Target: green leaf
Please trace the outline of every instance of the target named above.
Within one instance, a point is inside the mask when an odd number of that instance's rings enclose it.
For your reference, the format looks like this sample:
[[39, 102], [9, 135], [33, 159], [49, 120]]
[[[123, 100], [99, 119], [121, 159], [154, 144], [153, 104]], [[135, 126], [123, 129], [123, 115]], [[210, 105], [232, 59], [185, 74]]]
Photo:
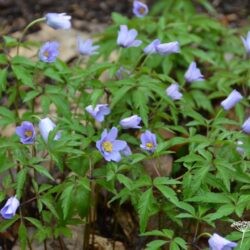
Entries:
[[4, 65], [8, 63], [8, 60], [6, 55], [4, 54], [0, 54], [0, 64]]
[[15, 116], [14, 112], [13, 112], [8, 109], [4, 107], [0, 107], [0, 114], [1, 118], [0, 121], [0, 125], [4, 126], [5, 125], [12, 124], [10, 123], [15, 123]]
[[235, 206], [234, 205], [230, 203], [231, 204], [227, 204], [223, 205], [218, 209], [216, 209], [215, 213], [209, 214], [206, 216], [209, 220], [214, 221], [226, 216], [230, 215], [234, 212], [235, 208]]
[[112, 16], [112, 20], [115, 21], [113, 22], [119, 25], [123, 25], [128, 23], [128, 18], [121, 15], [121, 14], [114, 12], [113, 12], [111, 16]]
[[152, 205], [153, 197], [152, 188], [150, 188], [142, 194], [139, 200], [138, 207], [139, 216], [140, 222], [140, 231], [143, 232], [146, 230], [147, 223], [149, 219], [151, 211], [152, 211]]
[[122, 87], [116, 91], [114, 97], [113, 96], [111, 104], [110, 106], [112, 110], [118, 102], [126, 96], [126, 93], [133, 87], [131, 86], [124, 86]]
[[213, 203], [217, 204], [218, 203], [229, 203], [232, 201], [223, 193], [219, 193], [207, 192], [203, 192], [203, 194], [195, 196], [186, 200], [187, 201], [196, 202]]
[[27, 230], [24, 224], [22, 222], [19, 226], [18, 233], [19, 238], [21, 247], [21, 250], [26, 250], [27, 242]]
[[157, 250], [162, 248], [160, 247], [164, 245], [168, 242], [166, 240], [156, 240], [152, 241], [146, 245], [146, 250]]
[[53, 203], [53, 199], [49, 196], [44, 196], [40, 198], [40, 200], [52, 213], [58, 220], [59, 218], [58, 214], [55, 208]]
[[37, 219], [30, 217], [25, 217], [26, 221], [27, 220], [32, 224], [38, 229], [42, 229], [43, 226], [41, 222]]
[[68, 216], [70, 208], [72, 204], [72, 193], [74, 188], [74, 184], [71, 184], [66, 187], [62, 193], [60, 198], [62, 201], [63, 218], [66, 219]]
[[19, 219], [19, 216], [17, 215], [12, 218], [13, 219], [5, 220], [1, 221], [0, 226], [0, 232], [4, 232], [13, 224]]
[[23, 102], [27, 102], [33, 99], [38, 96], [41, 92], [38, 90], [35, 90], [31, 91], [27, 92], [27, 93], [24, 98], [23, 101]]
[[16, 195], [18, 198], [22, 197], [22, 194], [26, 180], [27, 175], [28, 173], [28, 169], [26, 168], [24, 168], [20, 170], [17, 175], [16, 191]]
[[33, 165], [33, 167], [36, 171], [42, 175], [43, 175], [53, 181], [54, 181], [54, 179], [50, 174], [47, 169], [43, 166], [35, 165]]
[[33, 79], [33, 75], [26, 69], [21, 65], [12, 65], [12, 69], [17, 79], [21, 81], [23, 85], [30, 87], [33, 89], [35, 87], [34, 84]]
[[118, 181], [123, 184], [124, 184], [124, 185], [128, 190], [132, 190], [132, 180], [125, 176], [121, 174], [118, 174], [117, 177]]
[[7, 69], [1, 69], [0, 72], [0, 90], [1, 92], [6, 90], [6, 85], [8, 72]]
[[18, 43], [17, 39], [10, 36], [3, 36], [3, 39], [6, 47], [15, 47]]
[[165, 185], [155, 185], [156, 187], [163, 195], [165, 197], [171, 202], [176, 205], [178, 205], [179, 202], [177, 197], [176, 194], [173, 189]]
[[148, 127], [148, 115], [149, 111], [148, 104], [148, 100], [149, 98], [147, 93], [147, 89], [143, 87], [139, 87], [137, 90], [132, 93], [133, 94], [133, 98], [134, 104], [137, 109], [139, 109], [139, 113], [142, 120], [145, 125], [145, 127]]

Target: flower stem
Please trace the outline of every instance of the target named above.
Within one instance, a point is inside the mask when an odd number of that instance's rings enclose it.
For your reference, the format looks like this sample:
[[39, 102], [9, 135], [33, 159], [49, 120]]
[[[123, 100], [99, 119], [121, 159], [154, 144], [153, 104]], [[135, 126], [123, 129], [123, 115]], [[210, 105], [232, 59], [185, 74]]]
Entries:
[[243, 231], [242, 234], [241, 242], [240, 243], [240, 247], [241, 247], [244, 239], [245, 233], [247, 231]]
[[23, 38], [30, 27], [31, 27], [36, 24], [40, 22], [42, 22], [46, 20], [45, 17], [40, 18], [36, 19], [27, 25], [24, 29], [19, 40], [18, 39], [17, 50], [17, 55], [19, 55], [19, 51], [20, 45], [23, 39]]

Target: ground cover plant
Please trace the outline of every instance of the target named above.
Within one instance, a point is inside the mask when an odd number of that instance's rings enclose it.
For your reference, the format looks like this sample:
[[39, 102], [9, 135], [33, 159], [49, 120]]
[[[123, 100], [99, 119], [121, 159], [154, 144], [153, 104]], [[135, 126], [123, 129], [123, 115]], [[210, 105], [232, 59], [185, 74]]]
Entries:
[[[214, 18], [215, 11], [207, 1], [200, 1], [200, 5], [208, 14], [198, 13], [191, 0], [179, 1], [159, 1], [150, 9], [141, 1], [134, 1], [131, 7], [134, 17], [130, 19], [118, 13], [112, 13], [113, 23], [101, 34], [97, 34], [95, 40], [76, 37], [77, 60], [70, 62], [60, 61], [60, 44], [56, 41], [26, 41], [25, 36], [31, 26], [44, 22], [54, 30], [71, 28], [71, 17], [64, 13], [49, 13], [29, 24], [18, 39], [7, 35], [2, 38], [0, 60], [0, 92], [1, 96], [0, 123], [2, 132], [8, 127], [16, 127], [11, 136], [0, 136], [0, 154], [1, 188], [0, 192], [1, 212], [0, 232], [5, 232], [11, 228], [17, 228], [17, 236], [22, 249], [32, 249], [32, 241], [39, 241], [47, 250], [47, 239], [56, 239], [62, 244], [63, 237], [71, 237], [71, 225], [86, 225], [82, 238], [85, 250], [91, 248], [90, 236], [94, 231], [96, 221], [97, 205], [102, 202], [116, 210], [126, 205], [135, 212], [134, 220], [138, 227], [136, 232], [143, 241], [141, 249], [220, 249], [250, 249], [249, 219], [250, 187], [249, 159], [250, 155], [249, 73], [250, 34], [247, 29], [237, 30], [224, 26]], [[37, 58], [28, 58], [20, 55], [20, 46], [37, 51]], [[126, 245], [128, 249], [139, 249], [132, 246], [127, 239]]]

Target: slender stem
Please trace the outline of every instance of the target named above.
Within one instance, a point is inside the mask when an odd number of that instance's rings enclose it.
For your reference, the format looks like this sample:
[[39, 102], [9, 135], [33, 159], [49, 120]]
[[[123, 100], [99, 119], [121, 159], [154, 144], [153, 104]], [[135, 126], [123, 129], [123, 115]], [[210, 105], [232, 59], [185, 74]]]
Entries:
[[203, 237], [204, 236], [208, 237], [209, 239], [212, 235], [206, 232], [205, 232], [203, 233], [202, 233], [196, 237], [196, 241], [200, 239], [199, 238]]
[[245, 236], [246, 231], [242, 231], [242, 236], [240, 244], [240, 248], [241, 247]]
[[23, 38], [30, 27], [40, 22], [42, 22], [46, 20], [46, 18], [44, 17], [40, 18], [39, 18], [33, 21], [26, 26], [23, 31], [19, 40], [18, 39], [17, 50], [17, 55], [19, 55], [19, 51], [20, 45], [23, 39]]
[[195, 231], [194, 240], [193, 240], [194, 242], [196, 238], [198, 233], [200, 221], [198, 221], [196, 225]]

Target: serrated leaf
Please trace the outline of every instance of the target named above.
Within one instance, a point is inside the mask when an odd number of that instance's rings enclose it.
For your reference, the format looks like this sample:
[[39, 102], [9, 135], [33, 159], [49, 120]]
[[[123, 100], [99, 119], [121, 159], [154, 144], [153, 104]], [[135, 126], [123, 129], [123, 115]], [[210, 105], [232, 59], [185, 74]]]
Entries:
[[111, 106], [110, 104], [111, 109], [114, 108], [115, 105], [122, 99], [123, 99], [126, 94], [132, 87], [133, 86], [124, 86], [122, 87], [116, 91], [114, 97], [112, 99]]
[[147, 221], [148, 222], [152, 207], [153, 196], [152, 189], [150, 188], [142, 194], [139, 200], [138, 206], [138, 210], [140, 222], [139, 221], [140, 227], [140, 231], [143, 232], [145, 231], [147, 225]]
[[178, 205], [178, 201], [179, 202], [175, 192], [173, 189], [165, 185], [155, 185], [156, 187], [163, 195], [165, 197], [171, 202], [176, 205]]
[[26, 168], [21, 169], [19, 172], [18, 172], [16, 180], [17, 180], [16, 187], [16, 196], [18, 197], [22, 197], [22, 193], [25, 183], [28, 171], [28, 169]]
[[58, 220], [59, 218], [58, 214], [54, 206], [52, 198], [51, 198], [48, 196], [44, 196], [40, 198], [40, 200], [52, 213]]
[[38, 229], [41, 229], [43, 226], [41, 222], [37, 219], [30, 217], [25, 217], [26, 221], [27, 220], [32, 224]]
[[30, 87], [33, 89], [34, 87], [33, 79], [33, 75], [26, 69], [23, 66], [19, 65], [12, 65], [12, 69], [17, 79], [21, 81], [23, 85]]
[[27, 92], [27, 93], [24, 98], [23, 101], [23, 102], [27, 102], [33, 99], [39, 95], [40, 93], [40, 91], [34, 90], [32, 91]]
[[21, 247], [21, 250], [26, 250], [27, 242], [27, 230], [24, 224], [22, 222], [19, 226], [18, 233], [18, 235]]
[[167, 241], [163, 240], [156, 240], [152, 241], [146, 245], [146, 250], [157, 250], [161, 248], [161, 247], [167, 243]]
[[42, 175], [43, 175], [53, 181], [54, 181], [54, 179], [50, 174], [47, 169], [43, 166], [35, 165], [33, 165], [33, 167], [36, 171]]
[[72, 193], [74, 188], [74, 184], [71, 184], [66, 187], [62, 193], [60, 198], [62, 201], [63, 218], [66, 219], [69, 213], [70, 208], [72, 204]]

